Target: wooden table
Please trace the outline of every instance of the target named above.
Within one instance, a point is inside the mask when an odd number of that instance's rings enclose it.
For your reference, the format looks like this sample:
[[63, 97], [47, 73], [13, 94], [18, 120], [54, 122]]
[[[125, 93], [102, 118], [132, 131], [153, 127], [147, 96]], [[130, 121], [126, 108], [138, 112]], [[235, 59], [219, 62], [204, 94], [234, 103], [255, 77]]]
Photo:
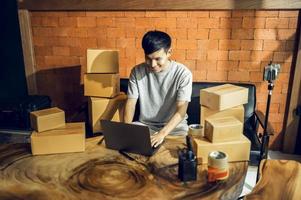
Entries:
[[177, 148], [184, 148], [184, 138], [167, 138], [166, 141], [155, 155], [149, 158], [133, 154], [136, 160], [132, 161], [115, 151], [106, 149], [103, 144], [98, 144], [100, 137], [87, 139], [86, 144], [86, 151], [82, 153], [76, 153], [35, 156], [31, 155], [29, 144], [12, 144], [0, 146], [0, 199], [41, 199], [45, 200], [52, 199], [144, 199], [142, 200], [152, 199], [236, 199], [241, 193], [247, 170], [247, 162], [238, 162], [230, 164], [230, 175], [228, 180], [224, 182], [211, 183], [207, 183], [206, 178], [206, 165], [198, 165], [198, 181], [183, 183], [177, 179]]

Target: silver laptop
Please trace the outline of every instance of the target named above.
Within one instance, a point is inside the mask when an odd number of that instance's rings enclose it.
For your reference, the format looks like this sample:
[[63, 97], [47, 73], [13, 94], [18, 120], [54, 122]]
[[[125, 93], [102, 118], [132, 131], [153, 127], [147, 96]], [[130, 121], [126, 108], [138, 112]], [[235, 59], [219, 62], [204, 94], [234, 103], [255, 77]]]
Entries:
[[101, 126], [102, 126], [105, 143], [107, 148], [121, 151], [139, 154], [147, 156], [153, 155], [158, 149], [160, 145], [155, 148], [151, 146], [150, 133], [150, 129], [146, 126], [138, 125], [134, 124], [130, 124], [105, 120], [101, 120]]

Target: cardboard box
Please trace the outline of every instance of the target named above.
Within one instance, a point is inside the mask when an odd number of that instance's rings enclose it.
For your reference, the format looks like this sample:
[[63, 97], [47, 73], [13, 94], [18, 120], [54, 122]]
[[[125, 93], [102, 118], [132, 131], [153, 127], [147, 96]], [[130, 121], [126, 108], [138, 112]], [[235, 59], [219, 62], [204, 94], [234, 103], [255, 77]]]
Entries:
[[112, 98], [119, 94], [120, 88], [120, 83], [119, 74], [85, 74], [84, 77], [84, 92], [85, 96], [103, 97]]
[[248, 101], [248, 88], [238, 86], [230, 84], [226, 84], [222, 85], [199, 90], [200, 91], [200, 104], [205, 106], [211, 109], [220, 111], [247, 103]]
[[64, 127], [47, 131], [41, 133], [33, 132], [31, 136], [31, 146], [32, 154], [34, 155], [51, 154], [58, 153], [79, 152], [83, 152], [85, 149], [85, 123], [81, 122], [77, 123], [67, 123]]
[[239, 140], [241, 139], [243, 131], [243, 123], [239, 121], [239, 120], [233, 117], [227, 117], [223, 118], [219, 118], [207, 119], [205, 121], [205, 136], [209, 141], [214, 143], [217, 142], [221, 142]]
[[30, 113], [31, 126], [35, 131], [40, 132], [41, 132], [53, 129], [64, 126], [65, 124], [65, 115], [64, 111], [56, 107], [52, 108], [35, 111]]
[[110, 99], [106, 98], [100, 98], [90, 97], [89, 100], [89, 117], [90, 125], [92, 128], [93, 133], [100, 132], [102, 131], [100, 120], [103, 119], [115, 121], [120, 121], [123, 117], [123, 113], [124, 107], [127, 97], [124, 93], [120, 94], [114, 98]]
[[119, 62], [118, 51], [116, 50], [93, 49], [92, 49], [87, 49], [87, 73], [119, 73]]
[[212, 143], [208, 140], [205, 138], [193, 138], [192, 143], [192, 145], [198, 159], [198, 162], [202, 164], [207, 164], [208, 162], [208, 156], [210, 152], [215, 151], [221, 151], [228, 154], [228, 160], [229, 162], [240, 161], [249, 161], [251, 143], [250, 142], [245, 136], [242, 136], [241, 140], [231, 141], [228, 142]]
[[244, 123], [244, 109], [243, 105], [238, 106], [220, 111], [214, 110], [213, 110], [202, 105], [201, 104], [200, 117], [200, 123], [202, 127], [203, 125], [202, 134], [204, 135], [205, 120], [208, 119], [219, 118], [226, 117], [230, 117], [232, 116], [236, 118], [243, 123]]

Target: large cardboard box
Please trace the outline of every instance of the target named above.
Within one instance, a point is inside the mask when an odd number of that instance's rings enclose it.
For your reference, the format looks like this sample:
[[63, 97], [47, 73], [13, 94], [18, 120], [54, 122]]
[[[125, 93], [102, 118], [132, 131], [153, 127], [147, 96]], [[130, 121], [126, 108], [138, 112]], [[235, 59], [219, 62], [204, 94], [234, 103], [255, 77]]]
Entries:
[[119, 62], [118, 51], [116, 50], [95, 49], [94, 49], [87, 49], [87, 73], [119, 73]]
[[65, 115], [64, 111], [56, 107], [52, 108], [35, 111], [30, 113], [31, 126], [35, 131], [40, 132], [49, 130], [64, 126], [65, 124]]
[[223, 117], [225, 118], [220, 118], [206, 119], [205, 122], [205, 136], [209, 141], [214, 143], [217, 142], [221, 142], [239, 140], [241, 139], [243, 131], [243, 124], [237, 119], [233, 117]]
[[248, 88], [238, 86], [230, 84], [226, 84], [222, 85], [203, 89], [200, 90], [200, 104], [214, 110], [219, 110], [219, 111], [244, 104], [248, 103]]
[[119, 94], [120, 90], [120, 83], [119, 74], [85, 74], [84, 77], [84, 92], [85, 96], [103, 97], [112, 98]]
[[220, 151], [224, 152], [228, 154], [228, 160], [229, 162], [238, 161], [248, 161], [249, 159], [251, 143], [250, 142], [244, 135], [240, 140], [226, 142], [212, 143], [208, 140], [205, 138], [193, 138], [193, 143], [192, 143], [194, 151], [195, 152], [198, 159], [198, 162], [202, 164], [207, 164], [208, 162], [208, 156], [210, 152], [215, 151]]
[[243, 105], [238, 106], [220, 111], [216, 110], [213, 110], [202, 105], [201, 104], [200, 117], [200, 123], [203, 128], [202, 131], [203, 136], [204, 134], [205, 120], [208, 119], [218, 118], [229, 117], [233, 116], [243, 123], [244, 123], [244, 109]]
[[102, 126], [101, 128], [100, 120], [104, 119], [108, 120], [117, 121], [119, 122], [123, 117], [124, 105], [126, 101], [127, 97], [124, 93], [122, 93], [117, 96], [111, 99], [106, 98], [102, 98], [90, 97], [89, 100], [89, 117], [90, 125], [92, 128], [93, 133], [100, 132], [102, 131]]
[[85, 150], [85, 123], [81, 122], [77, 123], [68, 123], [63, 127], [47, 131], [41, 133], [33, 132], [31, 136], [31, 146], [32, 154], [34, 155], [51, 154], [60, 153], [77, 152], [81, 152]]

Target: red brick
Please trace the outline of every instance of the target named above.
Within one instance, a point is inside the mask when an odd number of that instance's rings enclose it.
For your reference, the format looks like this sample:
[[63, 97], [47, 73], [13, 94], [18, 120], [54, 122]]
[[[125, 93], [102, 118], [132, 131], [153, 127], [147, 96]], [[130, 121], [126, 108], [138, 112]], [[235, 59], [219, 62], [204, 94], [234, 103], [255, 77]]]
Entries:
[[283, 62], [293, 53], [287, 52], [274, 52], [273, 59], [273, 61], [278, 62]]
[[275, 29], [255, 29], [254, 35], [254, 39], [263, 39], [270, 40], [268, 39], [274, 40], [276, 39], [277, 33]]
[[183, 64], [189, 69], [192, 71], [196, 70], [196, 60], [183, 60], [182, 63]]
[[269, 122], [283, 122], [284, 116], [284, 114], [282, 113], [270, 113], [269, 118]]
[[73, 47], [69, 47], [70, 51], [70, 56], [79, 56], [86, 55], [86, 49], [85, 48]]
[[105, 28], [110, 27], [115, 27], [115, 20], [116, 18], [101, 17], [97, 17], [96, 19], [97, 27], [101, 27]]
[[271, 51], [257, 51], [255, 50], [251, 52], [251, 60], [254, 61], [269, 61], [273, 59], [273, 52]]
[[196, 41], [198, 42], [198, 50], [217, 50], [218, 48], [218, 40], [200, 40]]
[[194, 81], [202, 81], [206, 80], [207, 76], [207, 70], [194, 70], [193, 72], [192, 70], [193, 80]]
[[68, 36], [75, 37], [79, 37], [84, 38], [88, 37], [88, 32], [87, 34], [88, 30], [85, 28], [71, 28], [69, 29], [68, 30]]
[[229, 71], [228, 74], [228, 79], [229, 81], [242, 82], [249, 82], [250, 80], [250, 72], [246, 71], [238, 71], [240, 72], [233, 71]]
[[[274, 104], [270, 104], [270, 113], [278, 113], [279, 111], [280, 104], [278, 103], [272, 103]], [[265, 111], [266, 107], [266, 103], [258, 103], [257, 105], [257, 109]]]
[[226, 71], [237, 71], [238, 67], [238, 61], [218, 61], [217, 64], [217, 71], [221, 71], [219, 70]]
[[78, 27], [96, 27], [96, 17], [78, 17], [77, 19], [77, 23]]
[[91, 11], [87, 12], [86, 11], [86, 16], [101, 17], [123, 17], [125, 16], [125, 12], [121, 11], [98, 11], [94, 12]]
[[210, 29], [209, 35], [209, 39], [230, 39], [230, 29]]
[[253, 10], [233, 10], [232, 13], [232, 17], [248, 17], [253, 16], [251, 17], [255, 16], [255, 11]]
[[70, 54], [70, 48], [68, 47], [53, 47], [53, 55], [62, 56], [69, 56]]
[[296, 17], [297, 19], [299, 11], [297, 10], [291, 10], [289, 11], [279, 11], [279, 17]]
[[176, 18], [153, 18], [153, 24], [151, 24], [157, 28], [176, 28]]
[[186, 49], [186, 59], [191, 60], [189, 59], [205, 60], [206, 60], [207, 54], [207, 52], [206, 51], [196, 50], [192, 50], [188, 49], [187, 51]]
[[76, 38], [76, 45], [81, 47], [84, 48], [97, 48], [97, 38]]
[[231, 11], [211, 11], [209, 12], [210, 18], [216, 18], [227, 17], [231, 17]]
[[192, 17], [203, 18], [208, 18], [209, 16], [209, 11], [190, 11], [187, 13], [188, 17]]
[[281, 83], [281, 93], [283, 94], [287, 94], [288, 92], [288, 84], [283, 83], [282, 85]]
[[53, 17], [42, 17], [42, 26], [49, 27], [57, 27], [58, 25], [58, 17], [57, 17], [51, 16]]
[[285, 72], [290, 73], [292, 65], [292, 63], [290, 62], [283, 62], [285, 63], [281, 63], [281, 72]]
[[198, 18], [197, 22], [198, 28], [219, 28], [219, 18]]
[[217, 51], [217, 56], [218, 54], [217, 60], [227, 60], [225, 61], [229, 60], [229, 51]]
[[290, 75], [291, 74], [287, 73], [280, 72], [277, 80], [276, 81], [280, 83], [280, 85], [284, 84], [288, 84], [289, 82]]
[[207, 70], [205, 69], [212, 70], [216, 70], [217, 68], [217, 61], [209, 61], [197, 60], [196, 67], [197, 65], [197, 70]]
[[125, 57], [130, 58], [135, 58], [136, 57], [136, 53], [137, 49], [134, 47], [126, 47], [125, 50]]
[[107, 31], [107, 37], [110, 38], [124, 38], [125, 36], [125, 28], [108, 28]]
[[177, 28], [169, 29], [168, 27], [167, 32], [171, 37], [173, 40], [178, 39], [187, 39], [187, 29], [185, 28]]
[[43, 69], [46, 65], [45, 62], [45, 56], [35, 56], [35, 60], [37, 68], [37, 70]]
[[241, 43], [241, 49], [244, 50], [262, 50], [263, 48], [263, 40], [242, 40]]
[[179, 49], [197, 49], [197, 41], [195, 40], [188, 40], [178, 39], [177, 41], [176, 48]]
[[197, 19], [195, 18], [176, 18], [176, 24], [177, 28], [197, 28]]
[[188, 37], [188, 39], [208, 39], [208, 37], [209, 29], [187, 29]]
[[228, 72], [226, 71], [221, 71], [211, 70], [207, 70], [207, 81], [226, 81], [228, 77]]
[[166, 17], [166, 12], [164, 11], [146, 11], [146, 17]]
[[116, 48], [116, 39], [107, 39], [97, 38], [97, 47], [100, 48]]
[[220, 25], [219, 29], [220, 28], [242, 28], [242, 18], [221, 18]]
[[239, 65], [238, 69], [239, 67], [239, 71], [261, 71], [261, 62], [259, 61], [240, 61]]
[[40, 56], [53, 55], [52, 47], [46, 46], [34, 46], [34, 50], [35, 56]]
[[186, 18], [187, 16], [187, 11], [167, 11], [166, 13], [166, 17], [173, 17]]
[[173, 49], [172, 52], [172, 58], [176, 60], [185, 60], [186, 58], [186, 50], [182, 49]]
[[264, 28], [288, 28], [289, 22], [289, 18], [267, 18], [266, 21], [266, 27]]
[[59, 18], [59, 26], [66, 27], [76, 27], [77, 25], [77, 19], [74, 17], [63, 17]]
[[219, 48], [217, 49], [222, 50], [239, 50], [241, 46], [240, 41], [241, 40], [220, 40], [219, 43]]
[[266, 18], [262, 18], [258, 17], [255, 18], [251, 17], [253, 18], [249, 17], [245, 17], [243, 18], [242, 27], [245, 28], [264, 28], [265, 26], [265, 22]]
[[295, 47], [295, 41], [286, 41], [285, 48], [286, 51], [293, 51]]
[[254, 37], [254, 30], [252, 29], [232, 29], [232, 31], [231, 38], [234, 39], [253, 39]]
[[296, 30], [292, 29], [280, 29], [279, 28], [278, 33], [277, 39], [280, 40], [295, 40]]
[[151, 19], [152, 18], [144, 18], [146, 17], [142, 18], [143, 17], [139, 18], [141, 17], [137, 18], [136, 17], [135, 27], [138, 28], [147, 28], [153, 25]]
[[42, 21], [42, 17], [34, 16], [35, 17], [32, 16], [30, 20], [31, 20], [31, 26], [33, 27], [38, 26], [42, 26], [43, 25]]
[[298, 23], [297, 18], [289, 18], [289, 28], [294, 29], [298, 28], [297, 27], [297, 21]]
[[135, 31], [135, 37], [141, 40], [139, 41], [142, 41], [142, 39], [144, 35], [145, 34], [147, 34], [145, 33], [149, 30], [148, 29], [142, 28], [136, 28]]
[[53, 36], [53, 31], [52, 33], [53, 29], [52, 28], [44, 27], [34, 27], [32, 28], [33, 34], [34, 37], [39, 36], [44, 36], [46, 37]]
[[235, 51], [230, 51], [229, 54], [229, 60], [233, 60], [236, 61], [234, 60], [243, 61], [249, 61], [251, 56], [251, 52], [249, 51], [245, 51], [233, 50]]
[[123, 48], [130, 47], [135, 48], [135, 39], [133, 38], [120, 38], [116, 40], [116, 47], [119, 48]]
[[267, 40], [264, 40], [263, 50], [276, 51], [280, 51], [285, 50], [285, 41], [268, 40]]
[[104, 39], [107, 37], [107, 29], [101, 28], [88, 28], [87, 31], [87, 37], [105, 38]]
[[218, 57], [217, 50], [208, 50], [207, 53], [207, 60], [211, 60], [214, 61], [218, 60]]
[[250, 80], [253, 82], [259, 82], [263, 81], [263, 73], [261, 72], [255, 72], [251, 71], [250, 74]]
[[135, 26], [135, 18], [123, 17], [119, 17], [121, 18], [115, 18], [115, 26], [119, 28], [123, 28], [121, 27], [128, 28], [134, 28]]
[[32, 16], [39, 16], [46, 17], [44, 16], [48, 17], [46, 16], [51, 17], [62, 17], [67, 16], [67, 12], [61, 12], [45, 11], [34, 11], [30, 12]]
[[146, 13], [145, 11], [125, 11], [124, 14], [125, 17], [145, 17]]
[[67, 16], [72, 17], [85, 17], [86, 16], [86, 12], [72, 11], [68, 12], [66, 12], [67, 14]]
[[80, 62], [79, 58], [74, 56], [70, 57], [62, 56], [45, 56], [45, 64], [49, 66], [60, 66], [58, 67], [70, 66], [79, 65], [80, 63]]
[[255, 11], [255, 16], [258, 17], [278, 17], [279, 15], [279, 11], [274, 11], [260, 10], [261, 11], [257, 10], [259, 11]]

